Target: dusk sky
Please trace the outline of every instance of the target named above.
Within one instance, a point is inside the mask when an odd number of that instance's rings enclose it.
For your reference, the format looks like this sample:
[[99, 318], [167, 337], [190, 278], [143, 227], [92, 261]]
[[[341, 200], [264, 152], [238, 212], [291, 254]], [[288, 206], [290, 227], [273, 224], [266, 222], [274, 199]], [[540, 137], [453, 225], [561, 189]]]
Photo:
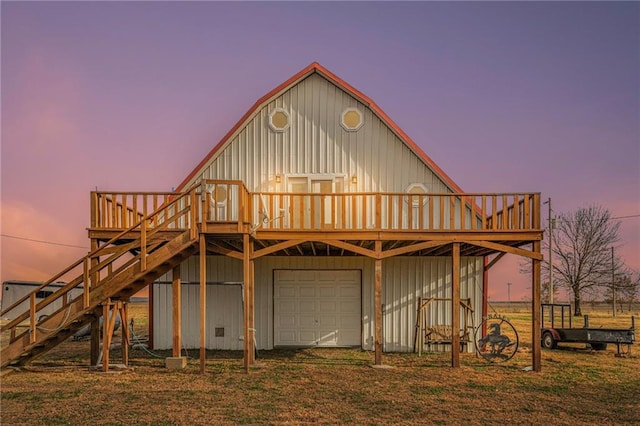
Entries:
[[[317, 62], [375, 101], [463, 190], [470, 192], [541, 192], [543, 201], [550, 197], [556, 215], [595, 203], [609, 209], [614, 217], [623, 217], [619, 252], [630, 267], [640, 268], [640, 2], [490, 2], [466, 3], [406, 2], [301, 3], [139, 2], [1, 2], [1, 280], [45, 280], [88, 252], [89, 192], [95, 190], [168, 191], [177, 186], [255, 101], [312, 62]], [[506, 299], [506, 282], [512, 282], [511, 300], [530, 296], [530, 279], [517, 271], [518, 258], [507, 256], [491, 271], [490, 300]]]

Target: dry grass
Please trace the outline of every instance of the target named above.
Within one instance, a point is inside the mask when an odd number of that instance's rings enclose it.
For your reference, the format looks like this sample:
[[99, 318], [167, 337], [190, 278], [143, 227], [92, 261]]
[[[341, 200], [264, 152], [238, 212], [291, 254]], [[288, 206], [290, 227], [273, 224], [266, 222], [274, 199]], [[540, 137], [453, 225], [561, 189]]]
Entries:
[[[133, 350], [130, 370], [107, 373], [88, 371], [88, 342], [67, 342], [23, 370], [2, 376], [1, 423], [17, 425], [90, 424], [142, 424], [165, 425], [208, 424], [293, 424], [308, 423], [331, 424], [400, 424], [404, 423], [441, 424], [480, 424], [501, 423], [524, 424], [639, 424], [640, 364], [637, 357], [617, 358], [613, 347], [602, 353], [585, 349], [583, 344], [553, 351], [542, 350], [542, 373], [522, 371], [532, 361], [529, 349], [531, 340], [530, 313], [523, 311], [509, 314], [521, 336], [521, 350], [508, 364], [491, 365], [471, 354], [462, 354], [462, 368], [451, 369], [449, 354], [385, 354], [383, 361], [393, 369], [372, 369], [373, 353], [357, 350], [319, 349], [261, 352], [257, 365], [248, 375], [243, 372], [241, 353], [211, 352], [208, 356], [206, 375], [200, 375], [198, 360], [190, 360], [186, 370], [166, 371], [163, 359], [154, 358], [140, 350]], [[629, 327], [629, 314], [613, 319], [605, 312], [591, 312], [591, 326]], [[143, 328], [146, 311], [139, 306], [133, 309], [139, 335]]]

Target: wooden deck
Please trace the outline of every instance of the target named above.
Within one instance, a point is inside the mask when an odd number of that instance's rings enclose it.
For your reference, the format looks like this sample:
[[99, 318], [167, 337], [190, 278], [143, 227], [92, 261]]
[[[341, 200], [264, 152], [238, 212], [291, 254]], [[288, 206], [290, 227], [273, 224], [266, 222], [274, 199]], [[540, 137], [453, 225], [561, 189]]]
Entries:
[[[460, 242], [462, 256], [483, 256], [510, 248], [511, 253], [522, 254], [520, 247], [542, 239], [540, 223], [540, 195], [536, 193], [438, 193], [418, 194], [396, 193], [357, 193], [323, 194], [314, 193], [248, 192], [242, 182], [206, 180], [196, 192], [199, 208], [191, 223], [198, 223], [201, 231], [206, 235], [210, 251], [219, 253], [242, 252], [244, 234], [250, 234], [256, 245], [256, 250], [273, 255], [308, 255], [319, 256], [370, 255], [377, 241], [382, 241], [382, 250], [389, 255], [450, 256], [452, 242]], [[92, 192], [90, 238], [106, 241], [180, 194], [170, 192]], [[179, 221], [172, 221], [171, 226], [162, 226], [167, 238], [186, 229]], [[150, 229], [163, 225], [163, 217], [157, 217], [147, 225]], [[182, 212], [178, 203], [165, 219], [169, 220]], [[133, 231], [128, 235], [123, 235], [122, 240], [135, 239], [138, 231]]]

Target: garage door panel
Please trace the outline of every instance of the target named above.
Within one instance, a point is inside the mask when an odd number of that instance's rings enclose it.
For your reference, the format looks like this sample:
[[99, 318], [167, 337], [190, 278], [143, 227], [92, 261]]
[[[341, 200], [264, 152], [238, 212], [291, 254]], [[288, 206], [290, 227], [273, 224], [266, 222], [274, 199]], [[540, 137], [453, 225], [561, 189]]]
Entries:
[[319, 321], [318, 323], [321, 328], [324, 327], [330, 327], [335, 328], [338, 322], [339, 321], [337, 317], [332, 315], [322, 315], [319, 317]]
[[338, 341], [337, 340], [337, 334], [335, 330], [328, 330], [322, 331], [321, 329], [320, 334], [319, 332], [320, 337], [317, 344], [319, 346], [336, 346]]
[[317, 312], [317, 304], [315, 300], [305, 300], [303, 301], [299, 301], [298, 304], [298, 312], [301, 313], [313, 313]]
[[325, 298], [332, 298], [336, 297], [336, 288], [333, 286], [331, 286], [324, 285], [319, 288], [319, 296]]
[[315, 315], [300, 315], [298, 316], [299, 320], [298, 325], [301, 327], [305, 327], [312, 328], [316, 327], [317, 321]]
[[289, 284], [285, 285], [280, 285], [277, 290], [278, 292], [278, 296], [283, 297], [295, 297], [296, 295], [296, 286], [292, 284]]
[[341, 313], [346, 313], [357, 312], [359, 311], [360, 303], [359, 301], [347, 301], [341, 300], [339, 303], [339, 309]]
[[299, 342], [316, 342], [318, 339], [316, 331], [306, 330], [300, 330], [298, 334], [299, 335], [298, 342], [295, 344], [297, 345], [301, 344]]
[[319, 304], [319, 313], [333, 313], [337, 312], [337, 307], [338, 303], [335, 301], [320, 301]]
[[297, 312], [297, 304], [295, 301], [279, 300], [279, 301], [275, 307], [275, 311], [279, 313], [293, 313]]
[[292, 345], [296, 344], [297, 338], [297, 333], [294, 331], [290, 331], [280, 330], [277, 335], [278, 339], [281, 343], [283, 345]]
[[359, 298], [360, 296], [360, 288], [359, 284], [352, 284], [350, 285], [341, 285], [339, 288], [339, 297], [344, 298], [346, 297], [351, 298]]
[[304, 285], [299, 287], [299, 297], [304, 298], [302, 297], [314, 298], [316, 297], [317, 291], [316, 287], [311, 286], [307, 285]]
[[284, 315], [279, 317], [278, 321], [278, 325], [280, 329], [288, 329], [293, 328], [297, 326], [296, 321], [296, 317], [294, 316], [288, 315]]

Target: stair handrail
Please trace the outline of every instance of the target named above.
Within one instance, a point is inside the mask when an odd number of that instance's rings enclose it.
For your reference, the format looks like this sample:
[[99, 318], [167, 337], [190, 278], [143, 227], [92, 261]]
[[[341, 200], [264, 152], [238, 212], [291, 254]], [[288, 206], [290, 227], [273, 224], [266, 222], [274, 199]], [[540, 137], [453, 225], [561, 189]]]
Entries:
[[[160, 206], [154, 211], [146, 215], [138, 222], [115, 236], [100, 247], [90, 252], [30, 292], [12, 304], [12, 305], [0, 312], [1, 317], [29, 299], [36, 293], [51, 284], [75, 268], [94, 257], [101, 251], [128, 233], [139, 227], [144, 223], [161, 212], [178, 203], [177, 202], [193, 192], [201, 185], [199, 181], [188, 189], [180, 193], [176, 193], [177, 197], [169, 202]], [[67, 293], [73, 288], [77, 287], [84, 279], [75, 283], [73, 282], [84, 276], [84, 270], [81, 275], [75, 278], [68, 284], [64, 286], [40, 302], [35, 310], [40, 310]], [[10, 322], [4, 325], [0, 326], [0, 331], [4, 331], [13, 328], [26, 319], [29, 315], [29, 309]], [[190, 205], [190, 208], [197, 208], [197, 203]], [[196, 225], [193, 222], [192, 228]]]

